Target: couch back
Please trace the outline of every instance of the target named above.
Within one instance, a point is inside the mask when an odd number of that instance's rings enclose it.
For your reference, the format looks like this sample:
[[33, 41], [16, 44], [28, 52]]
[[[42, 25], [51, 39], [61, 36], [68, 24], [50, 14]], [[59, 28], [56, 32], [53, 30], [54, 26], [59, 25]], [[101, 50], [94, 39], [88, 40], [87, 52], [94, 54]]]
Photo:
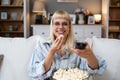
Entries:
[[[32, 36], [32, 37], [25, 39], [27, 38], [4, 38], [0, 37], [0, 54], [4, 54], [4, 58], [2, 64], [2, 66], [0, 68], [0, 80], [30, 80], [30, 78], [28, 74], [27, 70], [31, 56], [33, 52], [35, 46], [38, 39], [43, 39], [42, 37], [38, 36]], [[119, 80], [120, 78], [119, 74], [120, 70], [120, 40], [112, 39], [101, 39], [93, 38], [91, 39], [87, 39], [86, 41], [90, 44], [92, 49], [95, 54], [100, 56], [104, 58], [107, 62], [107, 69], [103, 75], [97, 76], [94, 77], [94, 80]]]
[[105, 72], [101, 75], [94, 76], [94, 80], [120, 80], [120, 40], [114, 39], [101, 38], [99, 39], [95, 37], [91, 38], [93, 39], [89, 39], [87, 40], [91, 46], [92, 50], [93, 50], [94, 54], [98, 55], [105, 59], [107, 63], [107, 68]]
[[0, 80], [30, 80], [30, 78], [29, 78], [27, 70], [28, 66], [31, 56], [31, 55], [33, 52], [37, 39], [42, 38], [37, 36], [32, 36], [32, 37], [25, 39], [27, 38], [4, 38], [0, 37], [0, 54], [3, 54], [4, 56], [4, 58], [2, 62], [2, 66], [0, 68]]

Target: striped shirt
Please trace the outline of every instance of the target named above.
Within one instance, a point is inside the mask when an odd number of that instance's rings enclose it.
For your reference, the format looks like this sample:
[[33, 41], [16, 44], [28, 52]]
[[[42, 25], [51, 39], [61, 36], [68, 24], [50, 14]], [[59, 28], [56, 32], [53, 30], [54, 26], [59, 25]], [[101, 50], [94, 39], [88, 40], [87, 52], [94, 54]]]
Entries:
[[53, 61], [51, 66], [49, 70], [50, 71], [45, 72], [44, 65], [45, 57], [46, 57], [52, 43], [50, 42], [52, 41], [38, 40], [38, 41], [33, 54], [31, 58], [31, 59], [28, 70], [29, 70], [29, 74], [32, 79], [33, 80], [45, 80], [47, 78], [51, 78], [54, 72], [59, 69], [61, 68], [62, 69], [76, 68], [80, 68], [79, 69], [88, 71], [91, 75], [101, 74], [105, 71], [106, 67], [106, 63], [105, 60], [104, 60], [99, 56], [95, 55], [98, 60], [99, 64], [99, 69], [96, 69], [92, 70], [88, 65], [86, 59], [79, 56], [75, 53], [74, 52], [71, 54], [70, 55], [67, 48], [63, 50], [65, 50], [65, 54], [66, 55], [62, 56], [58, 53], [57, 52], [55, 53]]

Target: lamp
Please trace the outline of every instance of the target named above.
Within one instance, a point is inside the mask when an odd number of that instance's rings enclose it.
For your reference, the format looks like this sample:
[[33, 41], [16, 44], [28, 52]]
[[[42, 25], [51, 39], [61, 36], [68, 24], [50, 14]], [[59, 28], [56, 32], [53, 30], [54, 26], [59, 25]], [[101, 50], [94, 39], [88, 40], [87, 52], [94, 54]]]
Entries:
[[45, 10], [44, 7], [45, 9], [44, 2], [43, 0], [35, 0], [34, 3], [33, 7], [33, 11], [32, 12], [36, 14], [36, 17], [35, 24], [42, 24], [43, 22], [43, 14]]
[[95, 22], [96, 24], [100, 24], [101, 22], [101, 14], [94, 14]]

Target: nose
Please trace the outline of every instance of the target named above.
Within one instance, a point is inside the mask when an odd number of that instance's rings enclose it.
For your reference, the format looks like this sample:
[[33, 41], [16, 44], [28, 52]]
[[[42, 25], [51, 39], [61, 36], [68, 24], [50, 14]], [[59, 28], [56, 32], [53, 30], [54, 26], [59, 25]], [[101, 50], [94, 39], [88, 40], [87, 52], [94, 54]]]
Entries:
[[61, 24], [60, 23], [59, 28], [63, 28], [64, 26], [65, 25]]

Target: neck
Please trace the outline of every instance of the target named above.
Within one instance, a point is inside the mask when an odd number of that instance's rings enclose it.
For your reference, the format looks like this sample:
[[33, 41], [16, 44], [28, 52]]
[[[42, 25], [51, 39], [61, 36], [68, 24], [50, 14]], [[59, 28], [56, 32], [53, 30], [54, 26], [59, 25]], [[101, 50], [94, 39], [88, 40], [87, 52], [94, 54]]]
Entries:
[[59, 49], [58, 53], [59, 52], [61, 56], [65, 55], [64, 46], [64, 45], [60, 48], [62, 49]]
[[66, 42], [66, 38], [64, 38], [63, 40], [63, 44], [64, 46]]

